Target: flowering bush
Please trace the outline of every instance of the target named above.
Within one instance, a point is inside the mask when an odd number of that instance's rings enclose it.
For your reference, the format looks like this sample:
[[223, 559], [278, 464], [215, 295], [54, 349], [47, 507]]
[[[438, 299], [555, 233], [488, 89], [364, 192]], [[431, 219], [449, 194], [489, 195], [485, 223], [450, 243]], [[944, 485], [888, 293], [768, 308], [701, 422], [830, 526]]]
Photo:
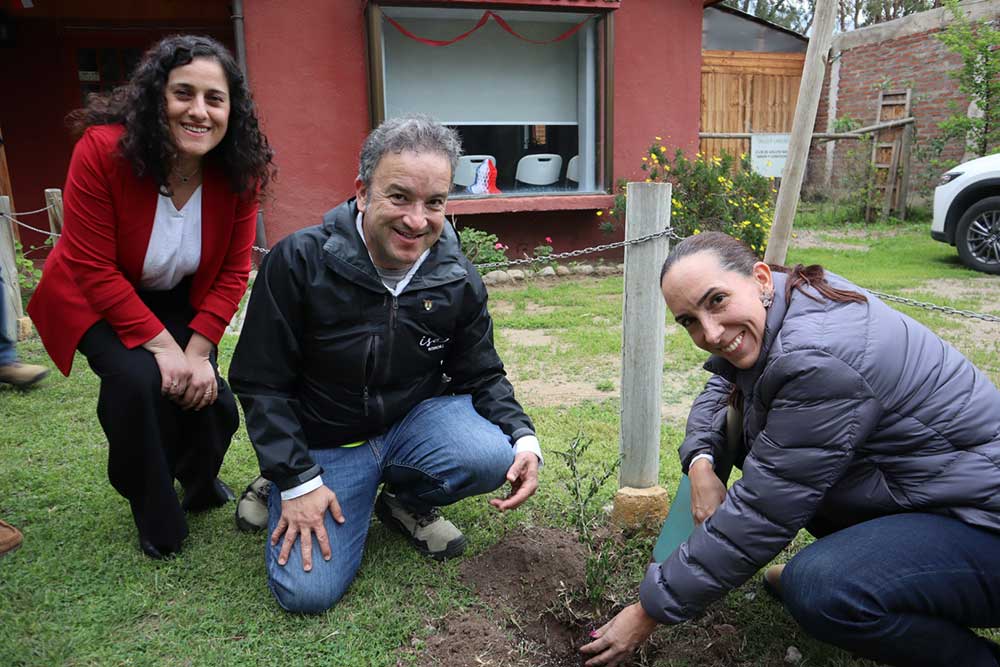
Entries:
[[[742, 240], [753, 250], [762, 255], [766, 247], [773, 218], [773, 196], [775, 192], [773, 179], [762, 176], [752, 170], [748, 156], [744, 154], [737, 158], [724, 152], [719, 156], [709, 157], [697, 152], [694, 159], [687, 158], [679, 148], [671, 160], [666, 154], [666, 149], [657, 139], [642, 158], [642, 169], [647, 172], [646, 182], [669, 182], [673, 184], [671, 215], [673, 229], [682, 236], [697, 234], [703, 231], [722, 231]], [[616, 219], [623, 221], [625, 212], [625, 197], [617, 197], [612, 213]]]
[[551, 265], [553, 263], [544, 261], [552, 254], [553, 250], [551, 237], [545, 237], [543, 244], [540, 244], [534, 248], [533, 254], [534, 258], [540, 260], [540, 263]]
[[507, 263], [508, 259], [506, 253], [509, 247], [501, 243], [496, 235], [470, 227], [464, 227], [458, 231], [462, 250], [469, 260], [475, 264]]

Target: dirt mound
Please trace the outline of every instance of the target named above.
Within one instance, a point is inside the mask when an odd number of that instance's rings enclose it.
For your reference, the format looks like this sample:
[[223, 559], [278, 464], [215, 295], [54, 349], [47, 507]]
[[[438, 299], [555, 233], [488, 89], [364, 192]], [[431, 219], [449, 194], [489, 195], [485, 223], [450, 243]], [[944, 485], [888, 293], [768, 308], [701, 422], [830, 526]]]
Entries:
[[[453, 613], [432, 623], [431, 636], [422, 642], [414, 639], [414, 648], [407, 652], [416, 657], [416, 664], [438, 667], [578, 667], [584, 663], [577, 648], [588, 641], [587, 633], [609, 619], [597, 617], [585, 598], [587, 551], [573, 534], [553, 528], [533, 527], [512, 533], [479, 555], [463, 562], [460, 567], [461, 581], [476, 593], [480, 604]], [[624, 666], [661, 664], [658, 660], [668, 655], [671, 663], [705, 667], [785, 667], [781, 656], [758, 656], [751, 662], [743, 655], [746, 639], [729, 610], [717, 605], [701, 617], [683, 625], [660, 629]]]
[[515, 533], [478, 556], [463, 563], [461, 569], [462, 581], [476, 592], [486, 605], [514, 625], [524, 637], [542, 646], [553, 656], [565, 655], [573, 660], [567, 664], [580, 664], [575, 651], [584, 637], [583, 629], [567, 619], [572, 617], [570, 608], [572, 597], [585, 589], [586, 549], [574, 536], [558, 529], [537, 527], [525, 532]]

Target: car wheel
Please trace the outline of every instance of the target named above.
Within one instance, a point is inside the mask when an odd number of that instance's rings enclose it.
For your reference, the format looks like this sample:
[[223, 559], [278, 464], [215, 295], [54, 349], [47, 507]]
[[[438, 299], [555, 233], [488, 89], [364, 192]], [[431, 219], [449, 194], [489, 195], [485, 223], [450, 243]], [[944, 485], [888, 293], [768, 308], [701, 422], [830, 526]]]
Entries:
[[1000, 196], [993, 196], [978, 201], [963, 214], [957, 226], [955, 239], [960, 258], [966, 266], [979, 271], [1000, 275]]

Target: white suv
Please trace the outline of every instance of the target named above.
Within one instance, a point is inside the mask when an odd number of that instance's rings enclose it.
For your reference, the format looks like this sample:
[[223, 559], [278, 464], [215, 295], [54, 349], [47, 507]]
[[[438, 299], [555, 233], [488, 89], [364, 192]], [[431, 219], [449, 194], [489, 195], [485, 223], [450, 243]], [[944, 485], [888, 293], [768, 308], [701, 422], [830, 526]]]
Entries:
[[935, 190], [931, 236], [936, 240], [949, 243], [957, 247], [960, 258], [965, 265], [973, 269], [989, 273], [1000, 274], [1000, 153], [967, 161], [943, 174]]

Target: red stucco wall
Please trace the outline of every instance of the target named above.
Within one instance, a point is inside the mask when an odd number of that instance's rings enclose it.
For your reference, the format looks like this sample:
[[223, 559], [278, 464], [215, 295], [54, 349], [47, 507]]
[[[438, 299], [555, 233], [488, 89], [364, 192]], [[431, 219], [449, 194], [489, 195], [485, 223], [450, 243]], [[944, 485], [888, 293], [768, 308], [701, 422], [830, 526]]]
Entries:
[[[317, 223], [322, 213], [351, 194], [356, 173], [357, 151], [369, 127], [366, 29], [361, 0], [342, 0], [333, 4], [322, 0], [256, 0], [245, 4], [250, 79], [280, 171], [271, 202], [264, 208], [269, 244], [299, 228]], [[701, 0], [631, 0], [615, 11], [614, 178], [640, 177], [640, 157], [654, 136], [660, 136], [688, 150], [697, 145], [700, 93]], [[532, 248], [546, 236], [552, 237], [557, 252], [608, 240], [599, 230], [594, 208], [584, 210], [462, 214], [458, 222], [495, 232], [514, 250]]]

